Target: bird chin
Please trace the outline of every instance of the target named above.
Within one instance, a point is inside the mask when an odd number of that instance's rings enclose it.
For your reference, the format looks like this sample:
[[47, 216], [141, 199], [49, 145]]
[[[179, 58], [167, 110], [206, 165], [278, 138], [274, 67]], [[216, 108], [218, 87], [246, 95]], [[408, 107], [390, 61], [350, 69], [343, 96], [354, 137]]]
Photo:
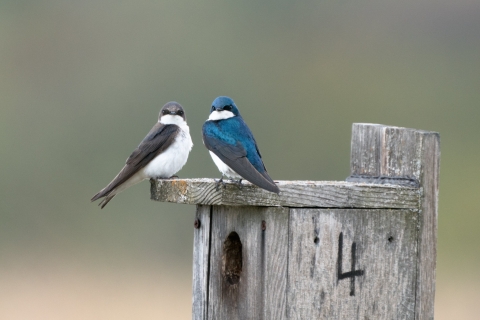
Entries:
[[223, 111], [213, 111], [210, 115], [208, 119], [209, 120], [213, 120], [213, 121], [217, 120], [221, 120], [231, 118], [235, 116], [231, 111], [221, 110]]
[[171, 124], [180, 125], [184, 123], [184, 119], [181, 117], [177, 115], [170, 115], [166, 114], [168, 115], [164, 115], [161, 117], [159, 122], [166, 125]]

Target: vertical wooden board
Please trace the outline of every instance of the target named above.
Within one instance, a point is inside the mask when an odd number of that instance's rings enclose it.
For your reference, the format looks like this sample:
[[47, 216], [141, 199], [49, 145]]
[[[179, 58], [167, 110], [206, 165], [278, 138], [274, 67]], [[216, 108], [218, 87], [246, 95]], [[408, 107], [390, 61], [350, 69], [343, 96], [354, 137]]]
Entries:
[[[439, 133], [405, 128], [367, 124], [354, 124], [352, 135], [352, 155], [351, 160], [352, 176], [346, 180], [354, 182], [369, 182], [367, 178], [378, 172], [382, 179], [369, 181], [375, 183], [391, 183], [415, 186], [415, 183], [402, 181], [406, 178], [416, 180], [421, 194], [419, 213], [418, 260], [417, 268], [416, 319], [434, 319], [435, 280], [438, 202], [438, 194], [440, 151], [440, 138]], [[380, 134], [379, 169], [372, 165], [371, 159], [376, 151], [371, 148], [377, 144], [377, 139], [373, 134], [379, 130]], [[363, 176], [360, 180], [357, 176], [363, 172]]]
[[[287, 319], [414, 319], [415, 313], [416, 259], [417, 251], [417, 212], [402, 210], [336, 209], [292, 209], [290, 217], [287, 298]], [[352, 254], [355, 242], [355, 267], [352, 271]], [[342, 251], [340, 256], [340, 234], [342, 234]], [[349, 276], [349, 272], [357, 274], [353, 277]], [[341, 264], [339, 271], [339, 255]], [[352, 277], [354, 290], [352, 291]]]
[[210, 242], [211, 222], [211, 206], [197, 205], [195, 219], [193, 261], [192, 315], [192, 319], [197, 320], [202, 320], [207, 319], [208, 293], [209, 268]]
[[435, 284], [436, 268], [437, 220], [438, 222], [438, 203], [439, 181], [440, 149], [440, 138], [438, 134], [425, 132], [423, 138], [424, 142], [422, 148], [421, 164], [422, 168], [420, 178], [422, 194], [420, 217], [419, 243], [417, 287], [416, 302], [416, 319], [434, 319]]
[[263, 251], [264, 259], [264, 275], [265, 283], [262, 282], [264, 295], [263, 296], [263, 319], [286, 319], [286, 297], [288, 249], [288, 225], [290, 208], [283, 208], [276, 210], [270, 208], [264, 220], [266, 222], [265, 239], [266, 247]]
[[[241, 207], [213, 206], [210, 264], [209, 299], [208, 319], [285, 319], [286, 301], [286, 281], [288, 232], [288, 215], [289, 209], [281, 207]], [[223, 273], [223, 249], [225, 240], [232, 232], [236, 232], [242, 244], [242, 270], [237, 284], [229, 284]], [[262, 221], [265, 221], [265, 231], [262, 230]]]
[[383, 161], [380, 174], [391, 176], [404, 176], [418, 179], [421, 192], [420, 219], [419, 223], [420, 227], [418, 241], [418, 268], [416, 302], [416, 319], [434, 319], [435, 278], [437, 231], [437, 214], [440, 148], [440, 138], [438, 133], [402, 128], [384, 127]]
[[382, 125], [370, 124], [354, 123], [352, 126], [351, 153], [351, 176], [367, 176], [378, 177], [380, 174], [380, 157], [381, 131], [384, 127]]
[[421, 156], [423, 135], [417, 130], [395, 127], [383, 127], [383, 137], [381, 155], [381, 163], [380, 176], [398, 177], [407, 177], [419, 180], [421, 169]]

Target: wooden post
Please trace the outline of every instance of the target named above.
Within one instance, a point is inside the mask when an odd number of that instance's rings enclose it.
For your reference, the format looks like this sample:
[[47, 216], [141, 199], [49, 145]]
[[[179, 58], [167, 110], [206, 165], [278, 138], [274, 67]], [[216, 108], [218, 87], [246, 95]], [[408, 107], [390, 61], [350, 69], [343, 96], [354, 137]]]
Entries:
[[194, 236], [193, 295], [193, 319], [433, 319], [435, 282], [439, 149], [439, 135], [432, 132], [370, 124], [353, 124], [351, 174], [346, 182], [292, 181], [279, 181], [280, 194], [276, 195], [246, 183], [240, 191], [234, 183], [216, 191], [214, 179], [152, 180], [151, 196], [155, 200], [197, 205]]

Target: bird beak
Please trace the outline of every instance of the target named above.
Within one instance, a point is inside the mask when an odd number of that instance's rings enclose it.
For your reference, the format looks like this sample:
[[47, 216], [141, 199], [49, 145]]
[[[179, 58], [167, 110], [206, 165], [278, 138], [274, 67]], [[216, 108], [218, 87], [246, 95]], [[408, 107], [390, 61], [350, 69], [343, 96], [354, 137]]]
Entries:
[[176, 115], [175, 111], [171, 111], [170, 114], [172, 115]]

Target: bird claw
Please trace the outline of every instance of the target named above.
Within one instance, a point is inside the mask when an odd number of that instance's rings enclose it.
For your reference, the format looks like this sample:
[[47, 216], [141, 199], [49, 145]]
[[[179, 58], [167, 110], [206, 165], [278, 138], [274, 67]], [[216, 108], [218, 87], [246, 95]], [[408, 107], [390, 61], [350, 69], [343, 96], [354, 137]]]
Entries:
[[222, 184], [224, 189], [226, 189], [226, 185], [224, 181], [223, 182], [223, 177], [221, 178], [220, 179], [215, 181], [216, 183], [216, 191], [220, 190], [219, 189], [220, 184]]
[[242, 190], [243, 188], [242, 180], [244, 179], [234, 180], [235, 179], [230, 179], [231, 182], [236, 185], [239, 190]]
[[175, 175], [172, 176], [167, 179], [179, 179], [179, 176]]

